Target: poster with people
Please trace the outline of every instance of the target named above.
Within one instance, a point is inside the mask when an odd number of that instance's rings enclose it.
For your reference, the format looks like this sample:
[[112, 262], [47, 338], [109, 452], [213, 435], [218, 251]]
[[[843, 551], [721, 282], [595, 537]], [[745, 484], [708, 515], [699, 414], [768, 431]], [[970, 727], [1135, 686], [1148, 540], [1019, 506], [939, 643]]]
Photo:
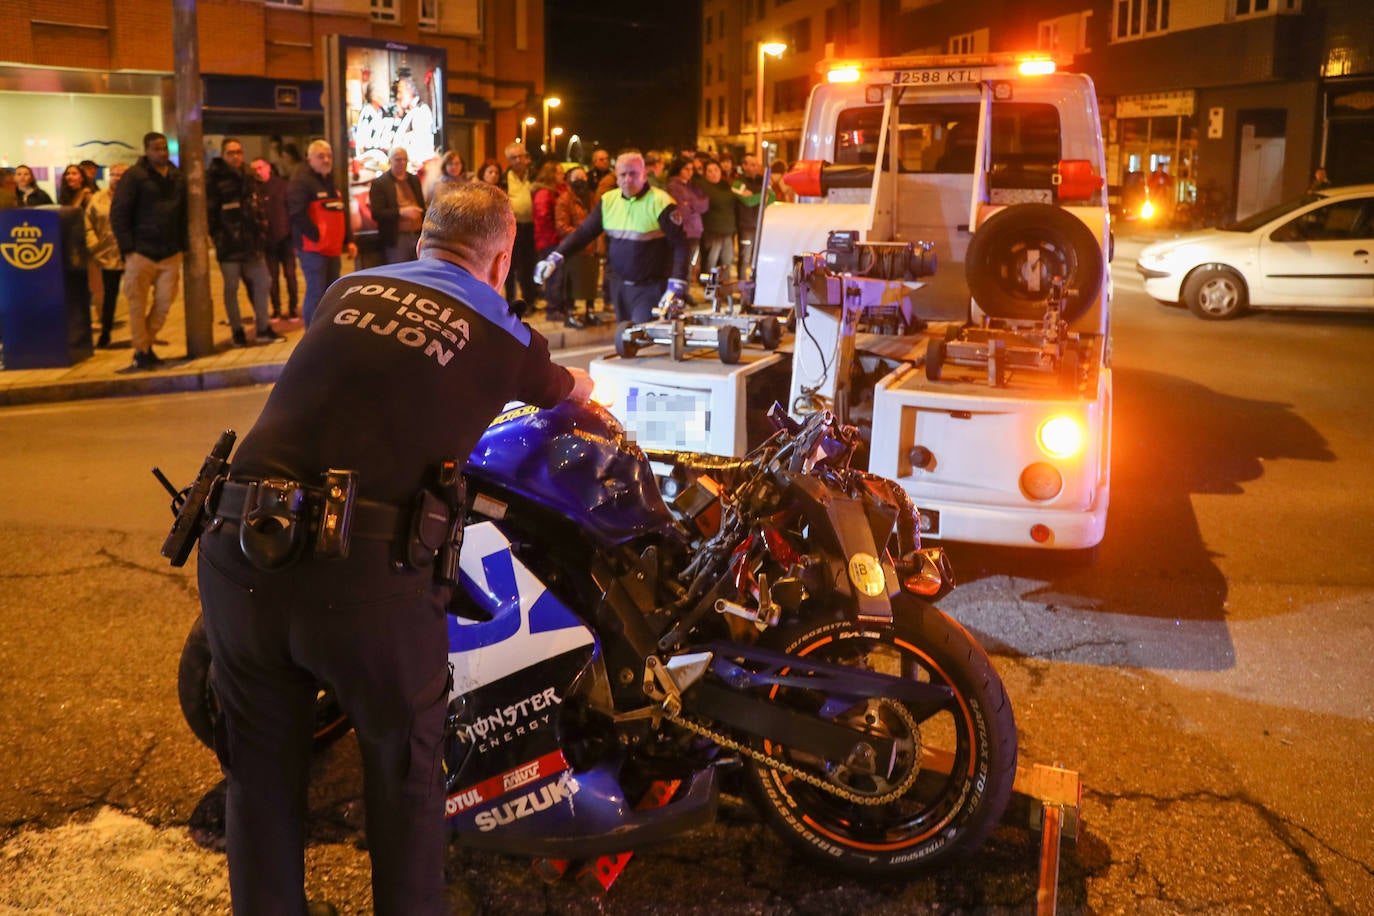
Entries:
[[396, 146], [406, 149], [409, 172], [419, 173], [436, 160], [444, 144], [443, 112], [445, 92], [446, 52], [442, 49], [371, 40], [340, 37], [339, 48], [348, 150], [348, 170], [353, 228], [355, 232], [375, 230], [367, 196], [372, 181], [390, 169], [390, 153]]

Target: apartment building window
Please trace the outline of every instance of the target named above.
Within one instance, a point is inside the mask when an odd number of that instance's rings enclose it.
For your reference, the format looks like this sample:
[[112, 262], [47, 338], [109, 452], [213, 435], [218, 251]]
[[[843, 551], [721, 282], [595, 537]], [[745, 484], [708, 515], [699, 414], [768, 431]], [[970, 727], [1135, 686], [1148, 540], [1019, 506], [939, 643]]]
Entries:
[[712, 99], [706, 97], [703, 101], [704, 108], [703, 115], [703, 126], [709, 126], [711, 119]]
[[742, 115], [742, 121], [745, 126], [752, 126], [754, 122], [755, 106], [755, 94], [753, 89], [744, 93], [744, 101], [741, 109]]
[[773, 113], [779, 113], [799, 110], [805, 107], [810, 84], [807, 76], [775, 81], [774, 88]]
[[782, 40], [787, 44], [789, 52], [802, 53], [808, 52], [811, 47], [811, 21], [809, 17], [789, 24], [781, 30], [783, 34]]
[[968, 54], [987, 53], [989, 45], [989, 30], [985, 28], [973, 32], [952, 36], [948, 42], [948, 54]]
[[[1112, 34], [1117, 41], [1167, 31], [1169, 20], [1169, 0], [1117, 0], [1115, 7], [1115, 21]], [[1256, 0], [1235, 0], [1238, 4], [1244, 2], [1256, 2]], [[1271, 0], [1258, 0], [1267, 3]]]
[[1235, 18], [1253, 15], [1300, 12], [1301, 8], [1301, 0], [1234, 0], [1231, 12]]
[[827, 44], [836, 40], [836, 8], [832, 7], [825, 10], [824, 21], [824, 40]]
[[[417, 23], [420, 30], [452, 35], [479, 36], [483, 35], [483, 0], [418, 0], [418, 14]], [[400, 0], [390, 0], [399, 6]], [[371, 0], [375, 5], [379, 0]]]
[[703, 85], [710, 85], [712, 81], [712, 62], [708, 60], [704, 62]]
[[704, 42], [708, 44], [713, 41], [713, 36], [714, 16], [707, 15], [705, 23], [704, 38]]
[[725, 98], [722, 96], [717, 99], [717, 127], [724, 127], [725, 123]]
[[308, 8], [308, 0], [266, 0], [266, 5], [289, 7], [299, 9], [303, 9]]
[[375, 21], [392, 23], [399, 22], [399, 0], [371, 0], [371, 19]]
[[1091, 10], [1085, 10], [1080, 12], [1042, 21], [1038, 24], [1037, 37], [1037, 49], [1053, 54], [1081, 54], [1089, 51], [1087, 36]]

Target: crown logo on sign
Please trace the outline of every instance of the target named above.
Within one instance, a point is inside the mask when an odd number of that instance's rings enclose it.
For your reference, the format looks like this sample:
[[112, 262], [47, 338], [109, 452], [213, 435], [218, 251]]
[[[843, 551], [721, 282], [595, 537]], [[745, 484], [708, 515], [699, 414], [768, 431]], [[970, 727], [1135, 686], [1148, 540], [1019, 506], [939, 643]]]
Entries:
[[11, 237], [21, 243], [31, 243], [41, 238], [42, 232], [38, 227], [33, 227], [26, 222], [21, 225], [13, 228], [10, 233]]

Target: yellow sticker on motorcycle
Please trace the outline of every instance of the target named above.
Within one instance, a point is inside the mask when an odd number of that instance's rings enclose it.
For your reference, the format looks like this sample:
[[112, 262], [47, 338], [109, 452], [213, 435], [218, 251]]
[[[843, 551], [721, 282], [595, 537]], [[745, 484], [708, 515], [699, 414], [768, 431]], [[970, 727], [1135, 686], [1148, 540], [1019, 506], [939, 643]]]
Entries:
[[881, 563], [875, 556], [864, 553], [857, 553], [850, 558], [848, 565], [848, 573], [851, 581], [861, 594], [870, 597], [876, 597], [884, 593], [885, 579]]

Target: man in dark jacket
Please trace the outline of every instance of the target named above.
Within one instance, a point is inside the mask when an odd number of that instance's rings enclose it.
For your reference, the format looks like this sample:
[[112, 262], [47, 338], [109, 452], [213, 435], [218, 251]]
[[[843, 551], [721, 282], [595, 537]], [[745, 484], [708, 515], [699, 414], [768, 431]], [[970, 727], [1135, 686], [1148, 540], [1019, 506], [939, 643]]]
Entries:
[[284, 318], [281, 306], [280, 278], [284, 276], [288, 297], [288, 316], [294, 320], [298, 315], [298, 292], [296, 259], [292, 245], [291, 227], [287, 207], [287, 181], [274, 173], [272, 165], [264, 158], [253, 160], [252, 167], [258, 180], [262, 199], [268, 220], [268, 236], [264, 253], [268, 272], [271, 280], [270, 297], [273, 318]]
[[297, 168], [289, 183], [287, 197], [294, 245], [306, 282], [306, 290], [302, 305], [302, 319], [308, 328], [323, 292], [341, 275], [341, 254], [346, 250], [350, 259], [356, 259], [357, 250], [353, 238], [347, 198], [335, 183], [332, 171], [332, 148], [326, 140], [315, 140], [308, 146], [306, 162]]
[[224, 302], [235, 346], [247, 346], [247, 340], [240, 316], [237, 295], [240, 278], [245, 279], [255, 315], [255, 339], [261, 342], [283, 340], [270, 325], [267, 310], [269, 279], [264, 255], [267, 231], [267, 217], [256, 177], [244, 167], [244, 153], [241, 141], [229, 136], [221, 144], [222, 156], [212, 162], [206, 176], [207, 215], [210, 234], [215, 247], [223, 280]]
[[[182, 253], [187, 247], [186, 183], [179, 169], [171, 164], [167, 137], [156, 131], [144, 135], [144, 154], [118, 184], [109, 217], [125, 266], [123, 291], [128, 303], [130, 328], [136, 368], [152, 369], [163, 361], [151, 349], [158, 331], [164, 326], [180, 283]], [[150, 289], [152, 293], [152, 306], [148, 305]]]
[[[450, 692], [445, 608], [452, 588], [435, 576], [433, 552], [412, 548], [398, 561], [396, 533], [362, 529], [364, 513], [408, 514], [420, 491], [433, 488], [440, 463], [467, 454], [508, 399], [550, 407], [569, 396], [585, 399], [592, 389], [587, 373], [552, 363], [545, 339], [513, 316], [500, 295], [516, 228], [506, 195], [484, 182], [469, 182], [437, 196], [425, 219], [419, 261], [368, 269], [332, 286], [239, 449], [213, 509], [217, 516], [200, 541], [199, 586], [224, 725], [217, 749], [227, 780], [227, 852], [234, 913], [302, 913], [306, 801], [316, 684], [329, 683], [356, 730], [364, 771], [365, 811], [375, 913], [420, 916], [446, 915], [443, 733]], [[347, 555], [328, 557], [307, 546], [287, 562], [263, 565], [255, 545], [274, 523], [254, 515], [251, 496], [271, 478], [302, 483], [307, 514], [320, 497], [319, 484], [331, 467], [355, 472], [357, 494]]]
[[370, 207], [378, 228], [378, 239], [383, 251], [385, 264], [416, 260], [416, 248], [425, 211], [425, 202], [419, 177], [408, 172], [409, 155], [403, 147], [397, 146], [389, 153], [390, 169], [374, 180], [370, 187]]

